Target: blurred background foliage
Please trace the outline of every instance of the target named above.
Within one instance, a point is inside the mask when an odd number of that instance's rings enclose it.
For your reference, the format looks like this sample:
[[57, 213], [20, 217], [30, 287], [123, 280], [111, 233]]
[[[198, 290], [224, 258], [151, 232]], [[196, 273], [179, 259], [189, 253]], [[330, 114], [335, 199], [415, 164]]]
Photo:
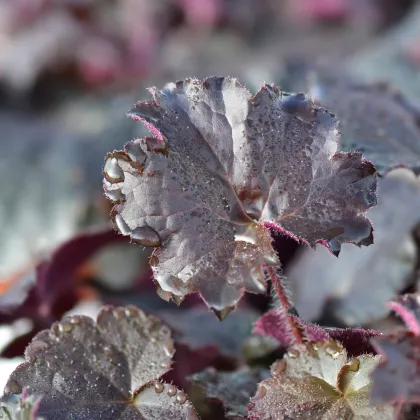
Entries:
[[[286, 90], [308, 92], [342, 119], [346, 143], [344, 149], [354, 150], [360, 137], [368, 143], [364, 146], [368, 153], [371, 139], [387, 137], [372, 122], [377, 103], [385, 104], [392, 136], [411, 140], [406, 159], [414, 169], [420, 166], [419, 104], [420, 82], [420, 2], [407, 0], [0, 0], [0, 292], [10, 291], [19, 282], [18, 290], [7, 303], [3, 298], [0, 308], [27, 292], [39, 274], [39, 262], [48, 260], [56, 247], [88, 227], [109, 225], [110, 204], [102, 195], [102, 164], [107, 151], [120, 148], [130, 139], [146, 134], [145, 130], [124, 116], [133, 103], [148, 96], [146, 88], [152, 86], [162, 87], [166, 82], [193, 76], [230, 75], [237, 77], [253, 91], [263, 82], [276, 83]], [[79, 301], [96, 301], [132, 303], [132, 290], [142, 290], [144, 306], [151, 311], [166, 308], [151, 298], [155, 295], [147, 266], [149, 250], [112, 240], [98, 252], [89, 251], [70, 272], [79, 288], [72, 302], [60, 303], [60, 310], [43, 306], [35, 299], [36, 316], [19, 313], [1, 320], [8, 323], [30, 316], [32, 327], [14, 323], [18, 340], [2, 346], [4, 356], [16, 356], [37, 330], [44, 328]], [[417, 282], [419, 231], [416, 218], [410, 226], [407, 255], [402, 250], [396, 258], [405, 261], [392, 277], [385, 299], [403, 290], [415, 290]], [[325, 290], [308, 318], [323, 319], [329, 325], [347, 325], [349, 317], [334, 318], [341, 311], [327, 309], [336, 302]], [[277, 249], [286, 268], [301, 249], [293, 240], [276, 238]], [[379, 311], [381, 317], [357, 319], [359, 324], [381, 328], [385, 311]], [[368, 83], [387, 82], [386, 89], [371, 88], [355, 89]], [[268, 302], [253, 296], [253, 307], [266, 308]], [[356, 113], [354, 104], [365, 103], [362, 117]], [[388, 150], [387, 164], [399, 163]], [[390, 120], [396, 108], [401, 116], [396, 123]], [[256, 316], [252, 315], [245, 330], [247, 335]], [[342, 301], [347, 289], [336, 287]], [[312, 281], [325, 274], [311, 271]], [[62, 296], [70, 297], [67, 289], [54, 296]], [[75, 255], [63, 253], [65, 262]], [[304, 296], [296, 299], [305, 306]]]

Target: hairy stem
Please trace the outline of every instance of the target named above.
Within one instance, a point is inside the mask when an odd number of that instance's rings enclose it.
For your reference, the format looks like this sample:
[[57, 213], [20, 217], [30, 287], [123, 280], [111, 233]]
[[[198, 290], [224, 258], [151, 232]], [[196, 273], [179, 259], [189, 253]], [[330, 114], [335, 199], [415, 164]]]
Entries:
[[280, 303], [280, 305], [287, 315], [287, 318], [293, 335], [295, 339], [298, 344], [303, 344], [304, 340], [301, 329], [290, 315], [290, 311], [293, 310], [293, 306], [286, 293], [282, 283], [280, 279], [275, 271], [271, 266], [266, 266], [267, 270], [272, 282], [272, 286], [275, 291]]

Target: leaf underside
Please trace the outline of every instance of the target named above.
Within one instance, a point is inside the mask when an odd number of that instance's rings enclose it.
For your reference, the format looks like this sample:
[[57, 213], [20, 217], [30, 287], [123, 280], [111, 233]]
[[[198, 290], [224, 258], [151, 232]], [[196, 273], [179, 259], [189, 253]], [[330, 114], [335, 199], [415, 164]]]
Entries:
[[338, 138], [338, 120], [326, 110], [317, 106], [303, 94], [289, 95], [266, 83], [254, 97], [234, 78], [212, 77], [202, 81], [193, 79], [167, 84], [162, 90], [150, 89], [154, 99], [138, 103], [130, 113], [133, 118], [146, 124], [155, 136], [129, 142], [124, 150], [108, 154], [104, 168], [104, 192], [115, 204], [112, 214], [116, 227], [135, 242], [156, 248], [151, 260], [158, 291], [162, 297], [180, 302], [186, 294], [198, 292], [210, 307], [223, 318], [235, 306], [245, 290], [262, 294], [266, 289], [263, 265], [280, 265], [271, 244], [270, 227], [310, 245], [320, 242], [328, 246], [333, 253], [338, 254], [343, 241], [366, 245], [372, 244], [372, 227], [363, 212], [376, 203], [375, 188], [375, 168], [358, 153], [336, 153]]

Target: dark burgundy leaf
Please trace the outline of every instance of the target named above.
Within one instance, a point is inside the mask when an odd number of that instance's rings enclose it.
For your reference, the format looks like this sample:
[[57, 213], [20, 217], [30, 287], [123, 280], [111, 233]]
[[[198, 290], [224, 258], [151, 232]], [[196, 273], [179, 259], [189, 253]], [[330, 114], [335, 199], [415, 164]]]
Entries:
[[341, 345], [333, 341], [324, 342], [297, 346], [290, 349], [283, 359], [275, 363], [272, 367], [272, 377], [263, 381], [259, 386], [256, 394], [249, 405], [249, 419], [256, 420], [280, 420], [284, 419], [293, 420], [309, 419], [314, 420], [337, 419], [384, 420], [393, 418], [393, 411], [391, 406], [369, 405], [370, 373], [379, 361], [379, 356], [367, 355], [362, 355], [356, 358], [349, 358]]
[[4, 323], [23, 317], [47, 319], [49, 323], [53, 320], [59, 318], [77, 302], [75, 278], [75, 270], [102, 248], [113, 243], [126, 241], [126, 239], [109, 228], [88, 230], [82, 233], [59, 246], [50, 256], [39, 263], [34, 269], [29, 271], [12, 283], [9, 289], [0, 295], [0, 321]]
[[293, 291], [294, 302], [300, 316], [307, 321], [315, 320], [321, 316], [324, 307], [329, 300], [334, 300], [332, 310], [336, 318], [348, 325], [358, 325], [382, 318], [389, 312], [386, 302], [393, 298], [410, 283], [417, 257], [416, 247], [411, 233], [420, 221], [420, 180], [409, 169], [399, 168], [391, 171], [378, 182], [378, 205], [366, 214], [372, 221], [375, 231], [375, 243], [364, 250], [344, 243], [339, 259], [335, 258], [322, 247], [318, 245], [315, 252], [309, 249], [303, 251], [286, 271], [290, 287]]
[[169, 84], [161, 91], [152, 88], [153, 100], [138, 103], [130, 113], [134, 118], [145, 123], [155, 136], [129, 142], [123, 150], [107, 155], [104, 170], [104, 186], [106, 195], [115, 202], [113, 218], [119, 231], [138, 243], [156, 247], [151, 262], [161, 295], [179, 301], [188, 293], [199, 292], [208, 305], [222, 318], [233, 309], [245, 290], [261, 293], [266, 290], [262, 265], [278, 265], [279, 261], [272, 247], [268, 227], [312, 245], [320, 241], [338, 255], [343, 241], [367, 245], [372, 244], [372, 227], [363, 213], [375, 203], [375, 169], [360, 153], [346, 154], [336, 153], [338, 138], [338, 120], [326, 110], [315, 105], [303, 94], [289, 95], [272, 86], [266, 85], [254, 96], [234, 78], [211, 77], [203, 81], [192, 79]]
[[353, 328], [324, 328], [314, 324], [306, 323], [294, 316], [288, 315], [281, 308], [277, 308], [267, 312], [257, 320], [254, 330], [255, 333], [274, 338], [284, 347], [287, 348], [297, 344], [296, 340], [289, 327], [286, 317], [291, 317], [293, 321], [300, 329], [304, 338], [308, 341], [314, 342], [327, 340], [330, 338], [342, 343], [349, 356], [356, 357], [365, 353], [375, 353], [370, 342], [370, 338], [380, 336], [380, 332], [372, 330], [368, 330]]
[[96, 324], [91, 318], [83, 316], [73, 316], [54, 323], [50, 330], [44, 330], [37, 335], [25, 351], [26, 362], [18, 367], [11, 375], [5, 389], [5, 395], [20, 394], [25, 386], [31, 395], [42, 396], [38, 413], [47, 420], [52, 419], [92, 419], [97, 418], [113, 420], [122, 419], [197, 419], [196, 415], [185, 394], [172, 385], [155, 381], [170, 369], [174, 346], [170, 334], [170, 330], [157, 319], [146, 315], [133, 306], [117, 308], [106, 307], [100, 312]]
[[247, 416], [247, 411], [246, 407], [252, 397], [255, 393], [259, 383], [270, 376], [267, 370], [260, 368], [255, 368], [243, 367], [235, 372], [219, 372], [214, 369], [210, 368], [202, 372], [192, 375], [189, 379], [193, 385], [200, 387], [204, 392], [206, 398], [218, 400], [224, 406], [227, 419], [243, 419]]
[[383, 359], [372, 373], [372, 378], [373, 384], [371, 392], [371, 398], [374, 403], [389, 403], [401, 407], [406, 403], [420, 403], [420, 337], [410, 332], [401, 331], [394, 334], [374, 339], [372, 344], [383, 357]]

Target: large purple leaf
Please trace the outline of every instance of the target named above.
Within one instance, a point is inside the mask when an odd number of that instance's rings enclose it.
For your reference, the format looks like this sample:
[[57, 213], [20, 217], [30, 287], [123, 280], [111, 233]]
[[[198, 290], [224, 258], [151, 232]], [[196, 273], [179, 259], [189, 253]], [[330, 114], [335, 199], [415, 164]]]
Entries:
[[315, 251], [309, 249], [302, 252], [286, 271], [293, 293], [295, 306], [303, 320], [310, 321], [319, 318], [328, 301], [335, 301], [330, 307], [335, 316], [348, 325], [358, 325], [380, 319], [389, 312], [386, 302], [392, 299], [412, 281], [417, 256], [415, 243], [412, 234], [420, 219], [420, 181], [410, 169], [398, 168], [389, 172], [378, 183], [378, 205], [367, 212], [367, 216], [371, 219], [375, 229], [375, 243], [364, 250], [344, 244], [339, 258], [335, 258], [318, 245]]
[[116, 308], [106, 307], [99, 313], [96, 324], [91, 318], [83, 316], [73, 316], [54, 323], [50, 330], [45, 330], [36, 335], [25, 352], [27, 362], [19, 366], [11, 375], [5, 389], [5, 395], [20, 394], [25, 387], [31, 395], [42, 396], [38, 414], [47, 420], [86, 419], [100, 418], [106, 420], [129, 419], [150, 420], [161, 418], [167, 418], [172, 420], [197, 419], [195, 412], [187, 400], [186, 395], [174, 386], [155, 381], [170, 369], [174, 348], [169, 329], [156, 318], [146, 315], [133, 306]]
[[279, 261], [271, 246], [268, 226], [311, 245], [322, 241], [337, 255], [344, 241], [367, 245], [372, 244], [372, 227], [363, 213], [375, 203], [375, 169], [360, 153], [346, 154], [336, 153], [338, 137], [338, 120], [326, 110], [315, 105], [303, 94], [289, 95], [272, 86], [266, 85], [254, 96], [234, 78], [212, 77], [202, 81], [191, 79], [166, 85], [162, 91], [152, 89], [153, 100], [138, 103], [130, 114], [148, 126], [156, 137], [130, 141], [124, 150], [108, 154], [104, 169], [104, 186], [106, 195], [115, 202], [113, 217], [118, 230], [140, 244], [157, 247], [151, 260], [155, 278], [164, 297], [180, 300], [188, 293], [199, 292], [208, 305], [222, 317], [234, 307], [245, 290], [262, 293], [266, 290], [262, 265], [278, 265]]

